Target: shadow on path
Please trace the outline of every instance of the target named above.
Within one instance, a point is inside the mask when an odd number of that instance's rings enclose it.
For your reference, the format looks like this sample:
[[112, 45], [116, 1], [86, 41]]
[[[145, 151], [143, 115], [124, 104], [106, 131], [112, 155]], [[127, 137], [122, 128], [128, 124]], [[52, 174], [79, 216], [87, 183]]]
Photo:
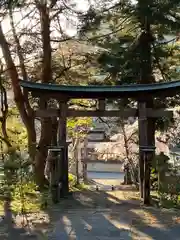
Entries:
[[[19, 226], [16, 224], [15, 217], [17, 214], [16, 212], [12, 211], [11, 206], [11, 201], [8, 199], [4, 199], [4, 217], [3, 215], [0, 224], [0, 239], [7, 240], [15, 240], [13, 239], [20, 240], [24, 240], [27, 236], [29, 240], [37, 239], [36, 235], [35, 235], [32, 233], [31, 235], [27, 225], [27, 223], [28, 221], [21, 217], [21, 224], [19, 224]], [[23, 221], [26, 221], [26, 227], [22, 225], [24, 225]]]
[[[66, 199], [62, 199], [60, 203], [56, 205], [49, 205], [44, 214], [49, 220], [48, 224], [43, 220], [43, 216], [41, 216], [40, 221], [36, 221], [38, 213], [33, 215], [35, 219], [33, 223], [32, 234], [28, 236], [26, 227], [18, 228], [12, 222], [12, 217], [10, 213], [9, 218], [10, 221], [6, 233], [9, 233], [0, 237], [2, 240], [10, 239], [24, 240], [45, 239], [53, 240], [80, 239], [84, 240], [97, 239], [107, 239], [118, 240], [122, 239], [126, 240], [135, 239], [139, 240], [140, 239], [145, 240], [152, 239], [159, 240], [171, 238], [173, 240], [180, 239], [180, 212], [158, 209], [151, 207], [145, 207], [141, 206], [140, 201], [129, 198], [128, 200], [123, 197], [123, 193], [129, 194], [130, 188], [129, 186], [127, 190], [123, 185], [124, 190], [118, 191], [96, 191], [84, 190], [80, 192], [76, 192], [71, 196]], [[133, 194], [135, 194], [135, 190], [133, 190]], [[0, 227], [4, 224], [0, 223]], [[33, 235], [33, 233], [38, 235]]]
[[179, 221], [180, 217], [180, 212], [166, 211], [158, 209], [141, 207], [139, 201], [134, 201], [122, 199], [106, 192], [101, 191], [97, 192], [87, 190], [82, 192], [76, 192], [71, 198], [64, 200], [54, 208], [49, 209], [47, 212], [50, 218], [50, 222], [55, 224], [54, 232], [50, 234], [49, 240], [53, 235], [54, 239], [68, 239], [72, 237], [71, 239], [126, 239], [153, 239], [158, 240], [170, 238], [174, 240], [179, 239], [180, 233], [180, 225]]

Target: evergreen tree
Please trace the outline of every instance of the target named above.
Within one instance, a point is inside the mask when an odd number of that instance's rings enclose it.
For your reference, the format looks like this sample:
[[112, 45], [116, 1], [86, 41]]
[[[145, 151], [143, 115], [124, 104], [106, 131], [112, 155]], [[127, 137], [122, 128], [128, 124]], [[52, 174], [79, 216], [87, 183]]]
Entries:
[[[108, 76], [108, 84], [117, 84], [152, 83], [156, 81], [166, 81], [171, 80], [172, 76], [175, 78], [179, 77], [177, 70], [178, 63], [174, 61], [179, 50], [176, 44], [168, 45], [167, 36], [174, 35], [174, 43], [178, 39], [176, 38], [180, 24], [180, 15], [179, 17], [180, 3], [176, 0], [172, 1], [168, 0], [164, 1], [160, 0], [139, 0], [135, 3], [131, 1], [121, 1], [108, 9], [100, 11], [99, 9], [93, 11], [90, 7], [90, 11], [87, 15], [87, 18], [83, 19], [84, 23], [83, 32], [87, 29], [89, 33], [95, 25], [95, 37], [90, 37], [90, 40], [101, 47], [105, 49], [104, 53], [99, 57], [99, 62], [101, 65], [102, 73], [104, 73]], [[149, 204], [150, 202], [150, 162], [151, 160], [140, 151], [140, 158], [139, 162], [140, 166], [140, 177], [141, 195], [144, 199], [144, 203]], [[155, 128], [154, 121], [149, 119], [147, 124], [148, 145], [154, 145], [154, 140]], [[147, 100], [144, 99], [147, 107], [151, 107], [155, 106], [162, 107], [162, 106], [167, 107], [167, 102], [157, 98], [154, 103], [153, 99]], [[133, 101], [123, 101], [123, 105], [126, 105]], [[163, 121], [159, 121], [158, 125], [163, 122], [164, 125], [164, 118]], [[141, 138], [139, 144], [143, 144], [142, 139]], [[142, 127], [140, 120], [139, 121], [139, 126]], [[102, 29], [98, 32], [99, 36], [97, 36], [98, 29]], [[103, 30], [103, 34], [101, 37], [100, 35]], [[119, 104], [122, 105], [122, 100]]]
[[153, 38], [151, 44], [153, 60], [152, 65], [154, 75], [157, 81], [161, 80], [178, 79], [180, 75], [176, 68], [179, 64], [179, 47], [176, 43], [180, 24], [180, 18], [179, 14], [180, 4], [177, 0], [170, 1], [154, 0], [149, 0], [145, 1], [139, 0], [136, 4], [132, 1], [121, 1], [113, 6], [112, 7], [108, 1], [103, 1], [106, 6], [109, 4], [109, 9], [102, 7], [101, 1], [99, 1], [100, 8], [96, 8], [91, 7], [83, 20], [84, 24], [80, 32], [83, 38], [87, 38], [97, 46], [105, 49], [104, 53], [100, 54], [99, 61], [101, 65], [101, 74], [109, 76], [110, 82], [118, 84], [131, 83], [140, 82], [140, 70], [139, 72], [140, 58], [139, 37], [145, 29], [145, 25], [149, 24], [151, 33]]
[[[142, 48], [139, 42], [147, 23], [150, 27], [151, 41], [150, 45], [152, 57], [152, 72], [153, 76], [150, 81], [168, 81], [180, 79], [180, 73], [179, 69], [180, 61], [179, 33], [180, 21], [180, 4], [178, 0], [169, 1], [171, 0], [146, 0], [148, 1], [138, 0], [135, 4], [135, 1], [117, 1], [114, 5], [109, 1], [101, 1], [99, 0], [94, 7], [90, 7], [88, 12], [81, 21], [83, 22], [83, 26], [80, 31], [81, 38], [90, 40], [89, 41], [104, 50], [99, 56], [98, 61], [100, 65], [100, 74], [102, 79], [101, 84], [123, 84], [148, 83], [147, 77], [142, 79], [142, 73], [141, 66], [142, 56], [146, 47]], [[175, 96], [170, 99], [156, 99], [155, 104], [156, 107], [173, 107], [179, 103], [179, 97]], [[169, 119], [161, 118], [156, 122], [157, 128], [162, 130], [168, 127], [169, 123]], [[117, 102], [122, 108], [122, 101], [124, 106], [133, 102], [125, 100]], [[99, 81], [94, 83], [99, 85]]]

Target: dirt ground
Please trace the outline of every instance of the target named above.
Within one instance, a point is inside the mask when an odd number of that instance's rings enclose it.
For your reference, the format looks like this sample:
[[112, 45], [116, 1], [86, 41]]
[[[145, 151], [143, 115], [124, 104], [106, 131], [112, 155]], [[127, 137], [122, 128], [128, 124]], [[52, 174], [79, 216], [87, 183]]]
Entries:
[[49, 205], [45, 210], [37, 213], [26, 214], [24, 218], [21, 216], [15, 216], [13, 221], [5, 222], [3, 219], [0, 223], [0, 239], [4, 240], [19, 239], [47, 239], [51, 240], [76, 239], [80, 239], [84, 240], [89, 239], [126, 239], [153, 239], [158, 240], [171, 238], [173, 240], [180, 239], [180, 212], [172, 210], [159, 209], [152, 207], [143, 207], [138, 198], [138, 192], [130, 186], [121, 186], [115, 191], [110, 190], [104, 191], [84, 190], [81, 192], [77, 192], [67, 198], [62, 200], [59, 204], [53, 206]]

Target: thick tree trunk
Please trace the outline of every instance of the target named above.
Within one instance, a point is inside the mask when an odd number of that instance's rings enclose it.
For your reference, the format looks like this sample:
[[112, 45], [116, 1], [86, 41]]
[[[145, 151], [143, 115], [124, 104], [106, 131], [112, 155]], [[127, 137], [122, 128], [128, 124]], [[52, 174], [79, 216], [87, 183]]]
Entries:
[[[148, 13], [149, 10], [147, 5], [145, 1], [141, 0], [138, 0], [138, 5], [137, 5], [139, 12], [139, 19], [142, 33], [139, 39], [140, 59], [141, 63], [140, 64], [140, 83], [145, 84], [151, 83], [155, 81], [154, 80], [152, 68], [152, 59], [151, 46], [154, 40], [151, 32], [151, 28]], [[147, 155], [145, 158], [143, 153], [140, 153], [139, 159], [140, 171], [141, 198], [142, 196], [145, 204], [149, 204], [150, 202], [150, 179], [151, 163], [153, 155], [153, 153], [151, 159], [147, 159]], [[147, 134], [147, 140], [146, 144], [151, 145], [149, 146], [153, 145], [154, 131], [152, 119], [148, 119], [147, 122], [148, 121], [146, 128], [147, 128], [146, 133], [141, 132], [141, 135], [143, 139], [143, 134]], [[146, 107], [153, 107], [153, 99], [149, 99], [146, 102], [147, 98], [142, 96], [141, 101], [147, 104]], [[139, 128], [141, 128], [143, 123], [143, 119], [139, 121]], [[142, 138], [139, 143], [143, 146], [144, 144]], [[143, 15], [144, 12], [148, 12], [144, 14]], [[143, 193], [142, 189], [144, 189]]]
[[[34, 123], [32, 122], [31, 130], [27, 131], [28, 139], [28, 152], [31, 160], [33, 164], [33, 167], [35, 163], [36, 151], [36, 133]], [[34, 120], [35, 119], [31, 120], [34, 121]]]
[[43, 188], [44, 184], [47, 182], [44, 175], [44, 171], [46, 162], [46, 160], [48, 153], [48, 146], [50, 146], [51, 145], [53, 129], [52, 128], [52, 123], [51, 119], [46, 118], [41, 120], [41, 136], [36, 154], [35, 161], [34, 169], [35, 173], [35, 177], [36, 181], [40, 188]]
[[27, 130], [28, 138], [28, 148], [30, 156], [34, 161], [35, 153], [36, 134], [35, 130], [33, 111], [28, 112], [27, 111], [26, 109], [28, 109], [28, 104], [25, 100], [24, 96], [19, 85], [19, 78], [18, 73], [12, 58], [9, 47], [3, 32], [0, 24], [0, 43], [3, 53], [4, 58], [6, 63], [7, 71], [11, 80], [14, 97], [15, 102], [18, 109], [23, 122]]
[[[42, 83], [52, 82], [52, 71], [51, 67], [52, 55], [51, 45], [50, 38], [50, 21], [49, 10], [46, 2], [38, 4], [37, 3], [37, 7], [39, 11], [40, 17], [41, 28], [42, 42], [43, 48], [42, 69], [42, 80], [41, 78]], [[39, 186], [42, 187], [46, 181], [45, 178], [44, 173], [45, 163], [47, 156], [48, 151], [47, 146], [51, 144], [52, 136], [52, 119], [47, 119], [47, 118], [41, 120], [41, 135], [39, 144], [39, 148], [36, 156], [35, 169], [36, 180]], [[47, 98], [45, 103], [45, 107], [47, 107]]]
[[[4, 58], [6, 63], [8, 73], [11, 80], [13, 90], [14, 94], [14, 99], [17, 107], [19, 111], [20, 115], [27, 130], [28, 136], [28, 145], [29, 153], [34, 163], [35, 174], [37, 182], [41, 187], [44, 182], [44, 171], [45, 161], [47, 154], [47, 145], [49, 145], [51, 140], [51, 133], [47, 130], [51, 129], [51, 120], [46, 121], [42, 124], [41, 129], [41, 136], [39, 144], [39, 148], [36, 152], [36, 136], [34, 119], [33, 112], [29, 104], [27, 94], [22, 92], [19, 83], [19, 76], [15, 65], [12, 58], [9, 46], [3, 32], [0, 24], [0, 45], [2, 49]], [[42, 77], [41, 81], [44, 83], [47, 82], [52, 81], [51, 56], [50, 28], [50, 22], [49, 9], [47, 6], [47, 2], [43, 1], [42, 3], [37, 3], [37, 7], [40, 15], [41, 31], [43, 49], [42, 68]], [[20, 43], [15, 30], [12, 11], [10, 11], [11, 26], [13, 34], [17, 49], [22, 75], [25, 80], [27, 79], [27, 75], [24, 63], [24, 59], [22, 53]], [[54, 6], [54, 4], [51, 5]]]

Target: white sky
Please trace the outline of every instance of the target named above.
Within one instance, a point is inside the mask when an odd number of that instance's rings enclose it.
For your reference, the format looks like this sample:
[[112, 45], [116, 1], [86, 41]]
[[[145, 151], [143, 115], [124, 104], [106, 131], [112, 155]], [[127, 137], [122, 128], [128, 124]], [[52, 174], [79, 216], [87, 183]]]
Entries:
[[[35, 32], [40, 32], [40, 27], [39, 25], [35, 26], [37, 21], [37, 18], [39, 18], [39, 14], [37, 12], [37, 8], [34, 8], [34, 6], [30, 5], [25, 9], [24, 9], [20, 12], [14, 14], [14, 17], [16, 29], [17, 33], [20, 29], [21, 33], [23, 28], [25, 32], [29, 31], [30, 32], [34, 31]], [[63, 14], [60, 14], [59, 17], [61, 26], [64, 32], [69, 35], [72, 36], [76, 35], [77, 31], [78, 20], [76, 16], [72, 14], [67, 21], [67, 17]], [[79, 11], [86, 12], [89, 6], [89, 2], [98, 8], [101, 6], [97, 4], [97, 0], [72, 0], [66, 1], [64, 0], [70, 6], [69, 1], [70, 3], [74, 3], [77, 5], [72, 7], [74, 10]], [[10, 22], [8, 17], [7, 17], [3, 20], [2, 25], [2, 27], [5, 34], [8, 40], [12, 37], [12, 33], [10, 25]], [[59, 31], [59, 26], [57, 25], [57, 21], [52, 21], [51, 28], [51, 38], [54, 38], [61, 39], [61, 34]], [[28, 34], [27, 34], [20, 38], [20, 42], [23, 43], [23, 41], [28, 39]], [[108, 4], [107, 8], [112, 5], [113, 5], [118, 2], [116, 1], [118, 0], [112, 0], [110, 4]], [[36, 34], [34, 40], [36, 41], [40, 41], [38, 43], [42, 40], [38, 40], [38, 36]], [[57, 44], [52, 43], [54, 44], [51, 46], [56, 48]], [[132, 0], [133, 4], [137, 2], [137, 0]], [[103, 0], [99, 0], [99, 3], [103, 3]], [[29, 39], [33, 40], [32, 36], [29, 36]], [[2, 56], [1, 49], [0, 50], [0, 56]], [[34, 1], [30, 0], [30, 3]], [[59, 5], [60, 3], [62, 1], [59, 1]], [[30, 14], [27, 16], [28, 12]]]
[[[14, 14], [14, 18], [15, 22], [17, 25], [17, 29], [20, 28], [26, 28], [31, 29], [31, 27], [33, 27], [36, 21], [36, 19], [38, 15], [36, 14], [37, 10], [32, 12], [28, 17], [24, 17], [32, 10], [33, 10], [32, 6], [30, 7], [28, 7], [27, 10], [23, 9], [23, 11], [19, 12]], [[63, 14], [59, 14], [60, 18], [61, 24], [64, 29], [66, 29], [67, 34], [72, 35], [76, 34], [76, 27], [72, 26], [74, 25], [70, 23], [72, 22], [77, 24], [77, 19], [75, 16], [71, 16], [71, 19], [67, 21], [65, 17]], [[73, 2], [76, 2], [76, 7], [72, 9], [79, 11], [85, 12], [88, 8], [88, 1], [86, 0], [82, 0], [80, 1], [76, 0]], [[9, 18], [7, 16], [3, 21], [3, 30], [5, 34], [9, 33], [10, 28], [11, 30]]]
[[[26, 28], [31, 29], [34, 25], [36, 21], [37, 15], [34, 10], [28, 17], [24, 17], [33, 9], [33, 7], [29, 5], [31, 7], [27, 7], [27, 10], [23, 9], [22, 11], [15, 14], [14, 15], [14, 19], [17, 25], [17, 28]], [[63, 13], [62, 15], [61, 13], [60, 18], [61, 24], [64, 30], [66, 30], [66, 33], [71, 36], [76, 34], [77, 32], [77, 28], [73, 25], [76, 24], [77, 26], [78, 22], [78, 19], [74, 16], [71, 15], [70, 19], [67, 20]], [[98, 0], [100, 1], [94, 0], [69, 0], [70, 4], [66, 3], [69, 7], [71, 3], [74, 3], [76, 5], [72, 7], [74, 10], [79, 11], [85, 12], [88, 10], [89, 4], [90, 3], [94, 5], [94, 6], [98, 8], [101, 6], [97, 2], [104, 4], [103, 0]], [[3, 20], [3, 29], [4, 33], [7, 33], [11, 29], [10, 24], [8, 17], [7, 18]], [[110, 6], [115, 4], [116, 2], [117, 4], [117, 0], [113, 0], [108, 4], [107, 8]], [[57, 31], [53, 31], [56, 36], [56, 34], [58, 35]], [[132, 0], [133, 3], [137, 2], [136, 0]], [[52, 28], [54, 27], [52, 26], [51, 26]]]
[[[37, 18], [39, 21], [39, 14], [37, 8], [31, 5], [30, 4], [27, 8], [13, 14], [16, 29], [17, 33], [22, 31], [23, 29], [23, 32], [30, 32], [34, 31], [35, 32], [40, 32], [40, 24], [36, 25], [37, 22]], [[65, 14], [60, 14], [59, 17], [61, 27], [65, 33], [69, 35], [69, 36], [73, 36], [77, 34], [77, 30], [78, 20], [76, 16], [72, 14], [71, 15], [67, 21], [67, 18], [63, 15]], [[5, 35], [9, 43], [10, 41], [11, 43], [12, 34], [9, 17], [7, 17], [3, 19], [2, 24], [2, 28]], [[76, 0], [71, 0], [71, 3], [76, 3], [76, 6], [71, 8], [77, 11], [79, 11], [86, 12], [88, 8], [88, 0], [82, 0], [80, 1]], [[57, 20], [51, 22], [51, 38], [56, 38], [61, 39], [61, 34], [59, 31], [59, 25], [57, 24]], [[32, 36], [28, 36], [28, 34], [27, 34], [22, 37], [21, 35], [20, 41], [21, 45], [25, 40], [28, 40], [28, 38], [32, 40]], [[51, 47], [57, 47], [57, 43], [53, 43]], [[37, 40], [38, 42], [38, 37], [36, 34], [34, 38], [36, 42]], [[2, 52], [0, 48], [0, 57], [2, 56]], [[32, 58], [33, 60], [33, 58], [32, 54], [30, 58]], [[38, 45], [40, 42], [39, 40]]]

